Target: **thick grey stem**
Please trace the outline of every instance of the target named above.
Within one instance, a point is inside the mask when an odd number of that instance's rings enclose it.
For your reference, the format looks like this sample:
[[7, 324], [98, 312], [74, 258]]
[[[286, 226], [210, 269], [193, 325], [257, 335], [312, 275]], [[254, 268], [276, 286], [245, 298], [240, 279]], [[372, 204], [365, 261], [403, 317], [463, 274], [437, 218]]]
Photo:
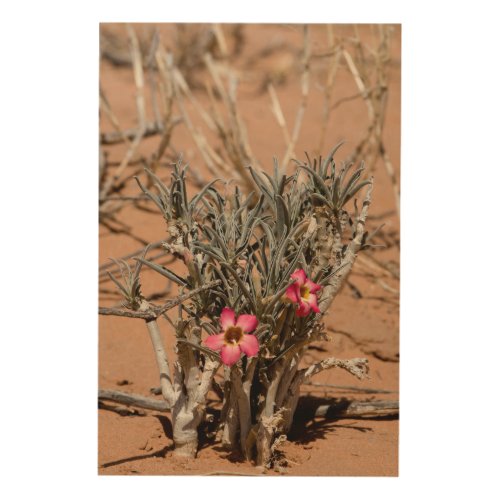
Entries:
[[173, 437], [175, 449], [174, 451], [176, 455], [186, 456], [195, 458], [198, 446], [198, 426], [201, 422], [201, 416], [188, 407], [187, 398], [182, 394], [177, 401], [172, 411], [173, 429]]
[[273, 450], [272, 447], [276, 433], [282, 434], [281, 430], [283, 427], [283, 410], [280, 410], [269, 417], [262, 415], [260, 419], [257, 434], [257, 456], [256, 465], [268, 467], [271, 465]]
[[272, 457], [272, 452], [271, 448], [277, 430], [281, 429], [283, 422], [283, 418], [282, 411], [275, 412], [276, 406], [276, 400], [281, 380], [286, 366], [285, 358], [276, 363], [270, 384], [267, 390], [266, 396], [265, 405], [259, 419], [259, 424], [257, 430], [256, 449], [257, 447], [257, 465], [269, 467]]
[[237, 436], [239, 428], [239, 423], [238, 406], [236, 392], [230, 383], [228, 383], [228, 389], [226, 392], [226, 398], [225, 404], [227, 404], [227, 408], [225, 408], [226, 413], [223, 430], [222, 441], [223, 446], [228, 449], [236, 449], [237, 445]]
[[356, 225], [355, 236], [348, 246], [344, 257], [341, 263], [342, 268], [332, 278], [328, 284], [324, 287], [319, 307], [322, 313], [325, 313], [329, 308], [335, 297], [339, 291], [345, 279], [351, 270], [356, 258], [357, 253], [360, 249], [362, 244], [366, 219], [368, 214], [369, 207], [371, 203], [371, 196], [373, 188], [373, 178], [368, 187], [363, 203], [361, 212], [356, 220]]
[[300, 386], [303, 379], [297, 372], [293, 378], [283, 403], [284, 420], [283, 429], [284, 433], [288, 433], [290, 431], [293, 421], [293, 419], [300, 395]]
[[276, 408], [281, 408], [289, 390], [291, 382], [297, 371], [299, 362], [301, 357], [301, 353], [296, 353], [292, 358], [289, 363], [287, 369], [283, 375], [279, 385], [279, 389], [276, 398]]
[[[220, 365], [219, 361], [207, 360], [203, 371], [200, 378], [197, 387], [193, 387], [193, 371], [189, 369], [189, 383], [191, 386], [189, 392], [185, 389], [180, 391], [178, 398], [172, 411], [173, 429], [175, 452], [178, 455], [195, 458], [198, 446], [198, 428], [205, 414], [206, 402], [206, 396], [211, 386], [215, 373]], [[183, 376], [182, 367], [176, 363], [175, 378], [175, 386], [179, 387], [187, 382]]]
[[274, 430], [270, 427], [261, 422], [258, 428], [257, 439], [257, 452], [256, 465], [268, 467], [270, 463], [271, 459], [271, 447], [274, 436]]
[[263, 412], [263, 416], [270, 418], [274, 414], [276, 406], [276, 398], [281, 380], [285, 367], [284, 360], [281, 360], [276, 363], [274, 373], [266, 394], [266, 398], [265, 405]]
[[247, 369], [243, 378], [240, 368], [233, 367], [231, 371], [231, 378], [232, 388], [235, 392], [237, 401], [240, 431], [240, 446], [243, 453], [247, 459], [249, 459], [250, 451], [247, 447], [247, 438], [252, 425], [252, 417], [250, 401], [250, 392], [254, 374], [257, 363], [257, 357], [248, 361]]
[[147, 322], [146, 323], [155, 354], [158, 367], [160, 374], [160, 385], [162, 392], [164, 398], [170, 406], [174, 406], [175, 400], [175, 395], [170, 376], [170, 372], [168, 360], [156, 319]]
[[238, 410], [240, 434], [240, 447], [245, 455], [245, 445], [247, 436], [251, 426], [251, 415], [250, 402], [247, 398], [243, 388], [241, 377], [241, 371], [234, 366], [231, 372], [232, 391], [235, 393]]

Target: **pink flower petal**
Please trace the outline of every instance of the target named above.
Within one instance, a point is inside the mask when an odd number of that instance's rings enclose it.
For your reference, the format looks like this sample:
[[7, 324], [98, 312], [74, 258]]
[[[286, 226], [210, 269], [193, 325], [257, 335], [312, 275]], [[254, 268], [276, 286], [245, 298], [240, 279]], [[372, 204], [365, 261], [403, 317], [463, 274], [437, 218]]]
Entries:
[[300, 301], [300, 285], [297, 284], [299, 283], [294, 283], [288, 287], [285, 293], [286, 297], [292, 302], [296, 303]]
[[209, 348], [215, 351], [219, 351], [222, 347], [224, 344], [224, 333], [220, 333], [222, 334], [214, 335], [210, 335], [209, 337], [204, 340], [203, 344]]
[[291, 279], [293, 279], [297, 280], [296, 282], [299, 286], [303, 286], [307, 278], [307, 276], [304, 270], [303, 269], [299, 269], [297, 270], [291, 274]]
[[258, 353], [259, 349], [259, 343], [257, 338], [255, 335], [251, 335], [245, 334], [239, 344], [242, 351], [249, 357], [253, 357]]
[[313, 282], [312, 280], [308, 279], [305, 282], [305, 287], [306, 285], [309, 289], [311, 293], [315, 293], [321, 290], [322, 286]]
[[232, 366], [240, 359], [241, 355], [241, 351], [240, 346], [236, 344], [232, 345], [231, 344], [227, 344], [222, 346], [221, 353], [221, 358], [223, 363], [228, 366]]
[[311, 307], [308, 302], [304, 301], [301, 301], [300, 305], [296, 312], [296, 316], [300, 317], [304, 317], [308, 315], [311, 309]]
[[309, 299], [308, 297], [307, 302], [310, 306], [310, 307], [314, 312], [319, 313], [321, 312], [318, 306], [317, 295], [311, 293], [309, 296]]
[[222, 311], [221, 313], [220, 320], [223, 330], [226, 330], [228, 327], [235, 326], [235, 313], [232, 309], [225, 307]]
[[241, 327], [244, 332], [247, 333], [254, 331], [258, 324], [259, 323], [257, 318], [253, 315], [251, 315], [243, 314], [239, 316], [235, 325]]

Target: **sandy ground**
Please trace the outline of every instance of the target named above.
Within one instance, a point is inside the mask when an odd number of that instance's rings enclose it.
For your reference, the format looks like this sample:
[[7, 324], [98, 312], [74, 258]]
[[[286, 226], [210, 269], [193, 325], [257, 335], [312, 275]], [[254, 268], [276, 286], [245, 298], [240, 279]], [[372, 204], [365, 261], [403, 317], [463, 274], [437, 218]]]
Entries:
[[[295, 425], [284, 448], [289, 464], [287, 475], [397, 476], [398, 472], [398, 420], [329, 420], [309, 417], [311, 409], [333, 398], [366, 399], [398, 399], [399, 381], [399, 307], [397, 297], [377, 285], [355, 267], [351, 280], [363, 296], [359, 299], [348, 286], [341, 291], [326, 319], [332, 341], [321, 343], [307, 355], [318, 360], [328, 356], [347, 357], [365, 356], [369, 359], [371, 379], [361, 382], [346, 373], [330, 370], [319, 374], [314, 382], [389, 390], [390, 394], [370, 395], [341, 389], [310, 387], [304, 390]], [[105, 409], [99, 409], [98, 474], [176, 475], [225, 473], [258, 474], [255, 468], [237, 456], [230, 456], [210, 439], [204, 439], [197, 460], [177, 460], [172, 453], [171, 426], [167, 416], [150, 412], [145, 416], [122, 416]], [[302, 32], [299, 26], [245, 26], [242, 55], [235, 61], [242, 81], [238, 99], [254, 153], [265, 168], [271, 168], [273, 155], [283, 155], [286, 144], [271, 112], [268, 92], [260, 92], [264, 75], [281, 71], [276, 88], [288, 126], [292, 127], [300, 96], [300, 76], [296, 69], [299, 56], [292, 50], [277, 50], [252, 62], [251, 56], [270, 44], [300, 48]], [[99, 387], [149, 395], [150, 388], [158, 385], [154, 356], [143, 321], [101, 316], [99, 320]], [[165, 236], [163, 218], [128, 205], [117, 214], [118, 219], [128, 225], [135, 238], [100, 227], [100, 266], [111, 257], [117, 258], [142, 248], [138, 240], [157, 241]], [[136, 126], [135, 88], [131, 67], [115, 67], [107, 61], [101, 61], [100, 83], [121, 126], [125, 128]], [[390, 89], [384, 136], [388, 153], [398, 173], [400, 153], [400, 29], [395, 27], [391, 46]], [[346, 139], [345, 157], [360, 139], [368, 123], [366, 107], [362, 99], [351, 99], [334, 110], [329, 123], [325, 151], [342, 139]], [[325, 79], [325, 70], [318, 64], [313, 71], [311, 92], [303, 125], [295, 151], [301, 159], [304, 151], [312, 152], [318, 144], [318, 127], [323, 111], [323, 93], [317, 84]], [[370, 215], [385, 222], [385, 229], [399, 236], [399, 226], [391, 184], [381, 163], [374, 169], [376, 184]], [[185, 159], [204, 176], [208, 176], [198, 152], [185, 128], [180, 126], [173, 131], [172, 144], [177, 152], [183, 152]], [[332, 100], [356, 94], [357, 89], [349, 72], [342, 66], [338, 72]], [[162, 279], [151, 272], [146, 272], [142, 287], [146, 295], [165, 288]], [[312, 51], [319, 53], [325, 50], [324, 26], [315, 26], [312, 32]], [[377, 259], [399, 266], [399, 247], [376, 250]], [[101, 285], [101, 305], [111, 306], [120, 300], [106, 292], [113, 289], [107, 282]], [[158, 137], [143, 140], [139, 152], [148, 156], [157, 147]], [[125, 146], [108, 147], [109, 161], [120, 161], [125, 151]], [[172, 337], [167, 321], [160, 322], [165, 343], [172, 355]], [[122, 25], [102, 27], [122, 36], [126, 33]], [[101, 131], [112, 131], [109, 121], [102, 115]], [[125, 191], [136, 196], [139, 189], [130, 181]], [[370, 27], [362, 28], [363, 39], [374, 38]], [[167, 40], [171, 29], [163, 26], [162, 34]], [[337, 32], [348, 33], [351, 27], [336, 27]], [[386, 279], [392, 288], [398, 288], [398, 281]], [[140, 26], [137, 30], [138, 36], [147, 28]], [[148, 113], [152, 104], [147, 101]]]

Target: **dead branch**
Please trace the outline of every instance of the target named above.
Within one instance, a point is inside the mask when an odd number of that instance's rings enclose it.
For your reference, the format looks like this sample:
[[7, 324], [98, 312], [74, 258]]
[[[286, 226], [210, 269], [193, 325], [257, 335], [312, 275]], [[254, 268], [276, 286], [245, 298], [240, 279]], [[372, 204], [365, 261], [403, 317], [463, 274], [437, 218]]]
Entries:
[[99, 399], [98, 402], [98, 409], [108, 410], [118, 414], [121, 416], [146, 416], [147, 412], [143, 410], [127, 406], [125, 406], [113, 403], [114, 404], [109, 404], [106, 402]]
[[271, 108], [281, 130], [284, 138], [286, 147], [288, 148], [291, 142], [290, 136], [284, 115], [277, 95], [273, 84], [269, 81], [267, 88], [271, 101]]
[[331, 112], [335, 107], [330, 105], [330, 104], [334, 81], [340, 64], [340, 60], [342, 55], [340, 50], [335, 44], [332, 25], [328, 25], [327, 28], [328, 46], [330, 54], [328, 56], [332, 58], [328, 69], [327, 80], [324, 90], [324, 100], [322, 122], [319, 139], [317, 154], [320, 155], [323, 150], [327, 127], [329, 122]]
[[[103, 145], [114, 145], [133, 140], [137, 135], [139, 131], [137, 128], [134, 128], [121, 131], [114, 131], [100, 134], [100, 143]], [[147, 122], [145, 125], [142, 137], [145, 138], [157, 135], [162, 133], [164, 129], [163, 125], [160, 123]], [[172, 124], [175, 125], [179, 124], [183, 121], [179, 116], [173, 120]]]
[[353, 401], [341, 400], [332, 404], [319, 406], [315, 413], [314, 417], [323, 417], [332, 419], [349, 418], [364, 418], [368, 419], [386, 417], [399, 417], [399, 401]]
[[[316, 410], [314, 416], [333, 419], [350, 418], [368, 418], [395, 417], [399, 415], [399, 401], [354, 401], [344, 400], [325, 405], [319, 406]], [[170, 407], [166, 401], [162, 401], [136, 394], [126, 393], [121, 391], [100, 389], [98, 392], [98, 397], [99, 401], [110, 401], [124, 405], [136, 407], [154, 411], [165, 412], [170, 411]]]
[[[145, 246], [149, 243], [147, 241], [132, 233], [131, 228], [125, 224], [120, 221], [116, 219], [114, 215], [99, 212], [99, 224], [108, 229], [111, 233], [118, 234], [123, 234], [128, 236], [137, 242], [144, 246]], [[119, 225], [121, 227], [115, 227], [109, 222], [111, 221], [114, 223]]]
[[390, 394], [398, 391], [393, 391], [381, 389], [363, 388], [363, 387], [340, 385], [330, 384], [324, 383], [320, 383], [308, 381], [308, 382], [303, 383], [303, 385], [316, 387], [321, 388], [329, 388], [355, 392], [360, 392], [368, 394]]
[[[374, 145], [374, 163], [379, 155], [382, 160], [393, 189], [397, 212], [399, 217], [400, 209], [400, 195], [394, 168], [385, 148], [382, 136], [383, 125], [385, 118], [385, 111], [387, 103], [387, 80], [385, 67], [389, 58], [388, 53], [388, 30], [381, 28], [381, 42], [378, 50], [374, 53], [378, 84], [372, 89], [368, 89], [367, 84], [368, 79], [364, 69], [367, 65], [362, 46], [358, 34], [354, 40], [354, 44], [361, 61], [360, 67], [356, 65], [352, 57], [347, 50], [343, 49], [342, 54], [352, 75], [360, 93], [364, 100], [367, 106], [370, 123], [370, 125], [364, 140], [362, 141], [363, 147], [369, 142]], [[358, 145], [359, 152], [363, 149]]]
[[342, 360], [332, 357], [330, 357], [301, 370], [297, 374], [297, 376], [302, 379], [302, 383], [307, 381], [316, 374], [324, 370], [336, 367], [342, 368], [358, 378], [361, 379], [367, 378], [368, 374], [368, 360], [365, 358], [355, 358], [348, 360]]
[[248, 190], [252, 190], [254, 186], [253, 180], [245, 167], [250, 164], [256, 167], [260, 165], [252, 151], [249, 143], [245, 127], [240, 115], [237, 103], [236, 91], [237, 89], [237, 79], [233, 71], [228, 71], [228, 89], [223, 85], [221, 77], [221, 72], [218, 66], [214, 62], [210, 54], [205, 54], [204, 60], [213, 82], [217, 91], [221, 97], [228, 115], [229, 121], [227, 127], [216, 110], [215, 100], [209, 86], [208, 89], [212, 104], [213, 118], [217, 128], [217, 132], [224, 145], [233, 167], [236, 170], [242, 181], [246, 183]]
[[[226, 164], [222, 158], [209, 146], [205, 137], [199, 129], [194, 125], [187, 112], [181, 93], [181, 85], [186, 82], [179, 77], [177, 72], [173, 65], [172, 54], [167, 54], [167, 68], [177, 105], [182, 116], [183, 120], [205, 163], [211, 174], [218, 178], [221, 171], [226, 173], [231, 171], [230, 166]], [[199, 105], [194, 109], [202, 109]], [[207, 115], [202, 111], [202, 117]], [[189, 93], [188, 97], [193, 94]]]
[[139, 125], [136, 134], [125, 155], [120, 165], [116, 171], [104, 184], [99, 197], [106, 197], [113, 185], [121, 176], [127, 167], [142, 139], [146, 128], [146, 115], [144, 89], [144, 77], [142, 63], [142, 58], [138, 40], [132, 27], [127, 24], [127, 28], [130, 40], [133, 63], [134, 77], [137, 91], [136, 96], [136, 101]]
[[99, 389], [98, 394], [98, 399], [105, 401], [105, 400], [126, 405], [134, 406], [150, 410], [164, 412], [170, 410], [170, 405], [165, 401], [158, 400], [140, 395], [114, 390]]
[[174, 389], [170, 375], [170, 371], [168, 359], [163, 343], [160, 331], [156, 319], [150, 321], [146, 321], [146, 325], [149, 333], [156, 359], [160, 377], [160, 386], [162, 390], [162, 394], [166, 402], [167, 402], [171, 408], [175, 403], [176, 397]]
[[310, 85], [310, 43], [309, 28], [306, 24], [304, 27], [304, 48], [302, 62], [301, 91], [301, 99], [297, 113], [291, 139], [288, 145], [282, 161], [283, 168], [285, 168], [294, 154], [294, 150], [301, 128], [303, 119], [307, 105]]

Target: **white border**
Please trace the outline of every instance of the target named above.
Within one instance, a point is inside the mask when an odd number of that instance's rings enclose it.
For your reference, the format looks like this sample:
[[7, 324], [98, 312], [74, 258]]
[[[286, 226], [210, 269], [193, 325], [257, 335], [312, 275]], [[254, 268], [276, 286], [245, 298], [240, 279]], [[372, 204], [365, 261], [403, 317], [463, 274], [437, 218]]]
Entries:
[[[43, 491], [52, 498], [130, 498], [178, 495], [250, 498], [277, 494], [295, 498], [313, 494], [342, 498], [402, 498], [408, 494], [435, 498], [461, 494], [481, 497], [494, 488], [498, 439], [496, 388], [490, 385], [497, 377], [498, 327], [494, 314], [498, 292], [498, 210], [495, 202], [498, 189], [498, 141], [499, 91], [497, 17], [487, 2], [455, 3], [422, 1], [405, 8], [402, 2], [260, 2], [135, 2], [121, 0], [92, 5], [67, 2], [17, 2], [14, 7], [2, 7], [2, 155], [4, 188], [1, 198], [3, 229], [2, 261], [7, 280], [2, 283], [2, 379], [5, 385], [2, 454], [3, 487], [13, 498], [28, 498]], [[97, 347], [95, 266], [97, 258], [97, 211], [96, 174], [98, 21], [353, 22], [402, 22], [403, 28], [402, 204], [401, 431], [400, 478], [109, 478], [97, 477], [95, 396]], [[76, 323], [72, 311], [77, 304], [81, 312]], [[56, 397], [64, 399], [64, 417]]]

